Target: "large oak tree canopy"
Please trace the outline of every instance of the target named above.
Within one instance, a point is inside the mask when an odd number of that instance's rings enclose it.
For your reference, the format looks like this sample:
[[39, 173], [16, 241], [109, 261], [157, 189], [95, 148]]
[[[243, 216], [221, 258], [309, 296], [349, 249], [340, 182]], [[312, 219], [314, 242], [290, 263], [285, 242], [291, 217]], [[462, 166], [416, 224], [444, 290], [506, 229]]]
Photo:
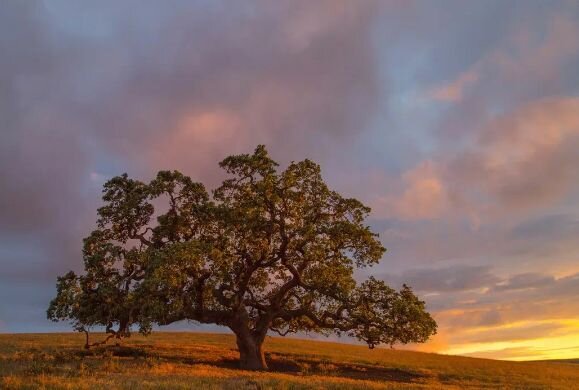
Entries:
[[227, 326], [236, 334], [243, 368], [266, 369], [262, 346], [268, 331], [282, 335], [303, 331], [344, 334], [363, 340], [372, 348], [379, 344], [423, 342], [435, 333], [436, 325], [421, 302], [406, 285], [400, 292], [372, 277], [358, 285], [353, 276], [354, 269], [377, 264], [385, 250], [373, 232], [363, 223], [370, 209], [355, 199], [348, 199], [329, 189], [322, 179], [319, 166], [311, 161], [292, 162], [283, 172], [278, 172], [278, 164], [270, 158], [264, 146], [258, 146], [253, 154], [230, 156], [219, 164], [230, 176], [210, 197], [203, 185], [176, 171], [162, 171], [148, 184], [128, 178], [126, 174], [112, 179], [104, 185], [103, 198], [105, 205], [98, 210], [98, 226], [84, 242], [83, 255], [86, 273], [78, 276], [71, 272], [57, 279], [57, 297], [51, 303], [47, 313], [50, 320], [71, 320], [78, 331], [97, 325], [105, 326], [111, 338], [127, 336], [132, 325], [139, 325], [141, 332], [148, 333], [153, 324], [164, 325], [183, 320]]

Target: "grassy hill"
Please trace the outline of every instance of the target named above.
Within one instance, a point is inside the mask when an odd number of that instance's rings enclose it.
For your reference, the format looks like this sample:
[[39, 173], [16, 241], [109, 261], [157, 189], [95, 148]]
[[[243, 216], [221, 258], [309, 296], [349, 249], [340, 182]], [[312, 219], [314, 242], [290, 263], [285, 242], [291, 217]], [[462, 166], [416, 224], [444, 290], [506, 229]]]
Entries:
[[186, 389], [197, 388], [220, 389], [358, 389], [470, 388], [569, 389], [579, 387], [579, 366], [575, 364], [540, 362], [510, 362], [384, 349], [369, 350], [365, 347], [335, 343], [277, 338], [269, 338], [266, 342], [267, 357], [272, 372], [255, 372], [243, 371], [236, 368], [237, 353], [234, 339], [231, 335], [192, 333], [156, 333], [149, 337], [133, 336], [119, 347], [111, 346], [88, 351], [83, 351], [83, 336], [79, 334], [0, 334], [0, 389], [36, 388], [103, 389], [119, 388], [128, 389]]

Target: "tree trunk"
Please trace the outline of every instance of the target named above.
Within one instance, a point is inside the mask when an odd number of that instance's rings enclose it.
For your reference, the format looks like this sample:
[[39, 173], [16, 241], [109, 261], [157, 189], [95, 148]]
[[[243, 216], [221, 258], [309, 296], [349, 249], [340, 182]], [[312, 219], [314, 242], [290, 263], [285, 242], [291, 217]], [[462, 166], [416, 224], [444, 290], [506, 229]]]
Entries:
[[84, 347], [86, 350], [90, 349], [89, 336], [89, 332], [87, 330], [83, 330], [85, 334], [86, 338], [86, 339]]
[[241, 335], [237, 334], [237, 343], [240, 354], [240, 368], [250, 370], [266, 370], [268, 369], [263, 350], [262, 348], [263, 344], [263, 340], [257, 339], [251, 335]]

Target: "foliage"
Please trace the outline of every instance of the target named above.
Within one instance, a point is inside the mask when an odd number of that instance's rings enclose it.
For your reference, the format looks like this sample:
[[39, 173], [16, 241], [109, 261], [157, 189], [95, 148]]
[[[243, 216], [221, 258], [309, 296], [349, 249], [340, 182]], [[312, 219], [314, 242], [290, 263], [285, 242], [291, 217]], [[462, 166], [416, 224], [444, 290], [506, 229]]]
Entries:
[[358, 285], [353, 277], [354, 269], [377, 265], [385, 250], [375, 235], [363, 222], [371, 210], [357, 200], [343, 197], [325, 185], [318, 165], [309, 160], [293, 162], [281, 173], [263, 146], [258, 146], [254, 153], [228, 157], [219, 164], [230, 176], [209, 196], [203, 185], [176, 171], [162, 171], [148, 184], [128, 178], [126, 174], [112, 179], [105, 184], [103, 198], [105, 205], [99, 209], [98, 228], [85, 240], [83, 253], [86, 274], [80, 276], [70, 273], [58, 279], [57, 296], [51, 303], [47, 316], [54, 320], [72, 320], [77, 330], [101, 324], [116, 336], [128, 335], [131, 325], [138, 325], [142, 333], [148, 333], [153, 324], [164, 325], [183, 320], [227, 326], [235, 333], [243, 367], [257, 369], [266, 368], [262, 345], [268, 331], [284, 335], [301, 331], [323, 333], [347, 334], [365, 342], [372, 348], [379, 344], [422, 342], [435, 332], [436, 324], [426, 311], [424, 305], [407, 286], [397, 292], [373, 277]]

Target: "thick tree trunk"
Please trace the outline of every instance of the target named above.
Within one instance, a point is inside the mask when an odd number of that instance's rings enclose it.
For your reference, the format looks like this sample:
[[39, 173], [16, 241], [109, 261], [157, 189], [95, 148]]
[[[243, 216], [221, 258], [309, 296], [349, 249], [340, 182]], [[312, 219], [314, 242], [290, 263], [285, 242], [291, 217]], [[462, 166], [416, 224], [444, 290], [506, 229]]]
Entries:
[[242, 369], [253, 370], [267, 370], [268, 368], [265, 359], [264, 353], [262, 348], [263, 344], [263, 340], [260, 340], [250, 335], [241, 335], [237, 334], [237, 343], [240, 354], [240, 366]]

